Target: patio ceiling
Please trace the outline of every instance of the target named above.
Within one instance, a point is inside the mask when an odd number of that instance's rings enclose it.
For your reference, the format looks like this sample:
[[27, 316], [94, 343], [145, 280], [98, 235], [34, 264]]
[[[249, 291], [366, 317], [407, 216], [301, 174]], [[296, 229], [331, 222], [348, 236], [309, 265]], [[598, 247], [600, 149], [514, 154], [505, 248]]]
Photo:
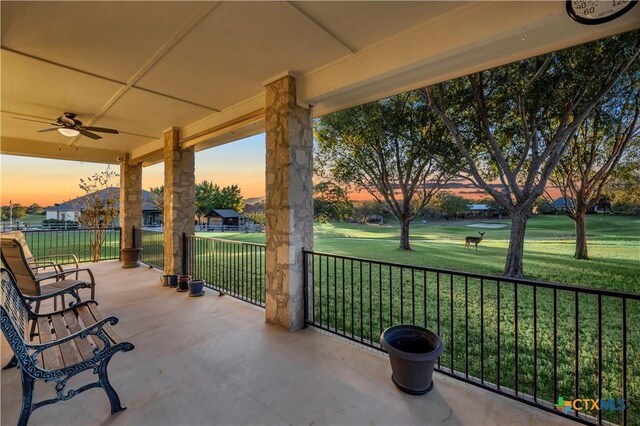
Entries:
[[[1, 153], [8, 154], [112, 163], [124, 152], [131, 153], [131, 161], [149, 164], [162, 160], [163, 132], [170, 127], [181, 128], [181, 144], [201, 150], [264, 131], [264, 84], [288, 73], [297, 77], [299, 103], [313, 106], [315, 116], [468, 73], [640, 27], [640, 7], [611, 23], [595, 26], [583, 26], [568, 18], [563, 1], [547, 2], [95, 2], [1, 2], [1, 32]], [[84, 137], [66, 138], [57, 132], [37, 133], [47, 125], [13, 118], [53, 120], [65, 111], [75, 112], [86, 125], [118, 128], [121, 135], [106, 135], [96, 141]]]

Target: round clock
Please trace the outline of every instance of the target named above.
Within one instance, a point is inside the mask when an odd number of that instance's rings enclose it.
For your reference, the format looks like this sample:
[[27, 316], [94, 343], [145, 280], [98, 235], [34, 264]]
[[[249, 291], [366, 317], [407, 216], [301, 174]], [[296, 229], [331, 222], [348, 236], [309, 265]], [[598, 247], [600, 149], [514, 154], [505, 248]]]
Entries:
[[572, 19], [582, 24], [593, 25], [605, 23], [617, 18], [625, 14], [637, 4], [639, 0], [566, 0], [566, 6], [567, 12]]

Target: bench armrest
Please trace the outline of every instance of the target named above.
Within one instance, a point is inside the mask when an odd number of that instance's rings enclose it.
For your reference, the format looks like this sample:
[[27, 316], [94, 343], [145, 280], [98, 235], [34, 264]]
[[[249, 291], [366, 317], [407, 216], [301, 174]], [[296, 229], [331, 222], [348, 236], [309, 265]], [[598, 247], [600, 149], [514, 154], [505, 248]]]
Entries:
[[114, 325], [119, 322], [118, 318], [114, 316], [110, 316], [99, 321], [92, 325], [67, 336], [55, 340], [50, 342], [38, 344], [26, 344], [27, 348], [35, 351], [31, 356], [34, 358], [40, 353], [48, 348], [62, 344], [76, 338], [87, 339], [89, 335], [94, 335], [100, 339], [104, 343], [104, 347], [102, 349], [98, 348], [94, 349], [94, 354], [97, 354], [101, 351], [111, 346], [111, 342], [105, 331], [102, 329], [107, 325]]
[[[81, 282], [73, 285], [67, 288], [62, 289], [45, 295], [37, 296], [24, 296], [27, 304], [30, 308], [33, 303], [69, 294], [76, 300], [76, 303], [70, 301], [69, 308], [76, 306], [81, 303], [81, 299], [78, 290], [91, 287], [89, 286], [91, 285], [85, 282]], [[36, 316], [47, 316], [45, 315], [41, 315], [36, 313], [32, 311]]]
[[72, 269], [67, 269], [63, 271], [52, 274], [49, 276], [36, 280], [38, 283], [42, 281], [60, 277], [65, 278], [69, 275], [80, 272], [86, 271], [90, 277], [91, 285], [95, 285], [95, 279], [91, 269], [87, 268], [74, 268]]

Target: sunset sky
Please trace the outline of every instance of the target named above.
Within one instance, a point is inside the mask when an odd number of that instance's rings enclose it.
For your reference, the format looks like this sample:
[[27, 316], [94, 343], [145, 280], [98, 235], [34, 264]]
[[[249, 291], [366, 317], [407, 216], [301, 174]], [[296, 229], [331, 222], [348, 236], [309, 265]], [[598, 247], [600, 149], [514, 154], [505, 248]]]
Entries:
[[[2, 155], [0, 161], [0, 205], [8, 205], [11, 200], [15, 204], [29, 205], [35, 203], [45, 207], [81, 196], [83, 192], [79, 187], [79, 180], [105, 170], [107, 166], [102, 164]], [[265, 196], [265, 134], [252, 137], [196, 153], [196, 181], [209, 180], [221, 186], [236, 184], [240, 187], [244, 198]], [[143, 190], [163, 185], [164, 164], [160, 163], [155, 165], [143, 168]], [[451, 184], [445, 189], [469, 199], [480, 199], [488, 197], [477, 190], [462, 182]], [[351, 192], [350, 198], [354, 200], [372, 199], [368, 192]], [[557, 190], [549, 188], [553, 197], [560, 196]], [[119, 171], [119, 166], [111, 166], [112, 170]], [[113, 180], [113, 186], [119, 186], [118, 180]]]
[[[79, 180], [105, 170], [107, 166], [103, 164], [43, 159], [16, 156], [2, 155], [0, 161], [0, 205], [8, 205], [10, 200], [15, 204], [29, 205], [35, 202], [45, 207], [83, 195], [82, 191], [79, 187]], [[196, 181], [209, 180], [221, 186], [235, 184], [239, 185], [245, 198], [263, 196], [265, 192], [265, 153], [264, 134], [259, 135], [196, 153]], [[143, 169], [143, 189], [163, 185], [164, 165], [160, 163]], [[119, 171], [119, 166], [111, 166], [112, 170]], [[118, 186], [119, 182], [115, 179], [114, 186]]]

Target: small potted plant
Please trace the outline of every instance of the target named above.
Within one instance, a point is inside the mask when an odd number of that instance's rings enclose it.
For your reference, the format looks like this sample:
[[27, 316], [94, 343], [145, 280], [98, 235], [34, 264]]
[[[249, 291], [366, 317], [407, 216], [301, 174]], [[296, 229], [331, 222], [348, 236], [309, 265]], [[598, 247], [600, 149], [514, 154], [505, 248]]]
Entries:
[[140, 254], [143, 248], [121, 248], [121, 254], [123, 263], [122, 268], [135, 268], [140, 266], [139, 260], [140, 258]]
[[195, 280], [191, 280], [188, 282], [189, 290], [189, 296], [192, 297], [198, 297], [204, 295], [204, 284], [205, 284], [204, 280], [200, 280], [196, 279]]
[[421, 395], [430, 391], [433, 387], [432, 377], [435, 363], [444, 350], [444, 344], [438, 335], [422, 327], [411, 325], [398, 325], [385, 329], [380, 338], [380, 343], [389, 356], [392, 370], [392, 381], [401, 391], [414, 395]]
[[166, 277], [167, 286], [171, 288], [176, 288], [178, 285], [178, 275], [171, 274], [167, 274]]
[[191, 279], [191, 275], [180, 275], [178, 278], [178, 286], [177, 291], [180, 292], [185, 292], [189, 291], [189, 286], [188, 284]]

